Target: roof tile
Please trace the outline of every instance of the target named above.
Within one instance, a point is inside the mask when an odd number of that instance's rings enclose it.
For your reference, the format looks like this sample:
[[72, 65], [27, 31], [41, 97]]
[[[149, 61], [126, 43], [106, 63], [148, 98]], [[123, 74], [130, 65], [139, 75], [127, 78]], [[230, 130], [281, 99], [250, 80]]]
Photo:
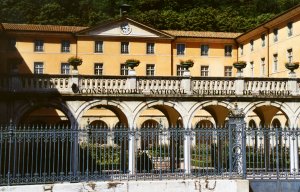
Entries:
[[50, 32], [69, 32], [73, 33], [87, 28], [87, 27], [69, 26], [50, 25], [44, 25], [26, 24], [22, 24], [6, 23], [2, 23], [4, 30], [24, 31], [31, 31]]
[[200, 38], [226, 38], [233, 39], [241, 35], [241, 33], [223, 32], [219, 32], [201, 31], [186, 31], [168, 30], [162, 30], [165, 32], [173, 36], [178, 37], [183, 37]]

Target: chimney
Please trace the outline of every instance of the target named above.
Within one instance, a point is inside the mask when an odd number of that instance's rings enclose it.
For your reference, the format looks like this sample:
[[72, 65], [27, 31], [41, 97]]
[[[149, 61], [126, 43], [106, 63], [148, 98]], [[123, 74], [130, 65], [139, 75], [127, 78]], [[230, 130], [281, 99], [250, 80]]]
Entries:
[[131, 6], [131, 5], [126, 4], [122, 4], [120, 7], [120, 15], [121, 17], [126, 16], [129, 11], [129, 10]]

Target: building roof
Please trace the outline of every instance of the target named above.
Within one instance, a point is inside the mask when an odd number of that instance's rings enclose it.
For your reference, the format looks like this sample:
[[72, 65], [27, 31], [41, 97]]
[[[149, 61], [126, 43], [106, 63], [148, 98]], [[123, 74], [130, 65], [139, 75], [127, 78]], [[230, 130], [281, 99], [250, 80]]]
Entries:
[[7, 31], [28, 31], [47, 32], [61, 32], [74, 33], [82, 30], [88, 28], [86, 27], [72, 26], [68, 26], [50, 25], [44, 25], [26, 24], [22, 24], [6, 23], [2, 23], [3, 29]]
[[218, 38], [233, 39], [237, 37], [243, 33], [239, 33], [223, 32], [219, 32], [201, 31], [186, 31], [168, 30], [162, 30], [165, 32], [173, 36], [177, 37], [181, 37], [198, 38]]

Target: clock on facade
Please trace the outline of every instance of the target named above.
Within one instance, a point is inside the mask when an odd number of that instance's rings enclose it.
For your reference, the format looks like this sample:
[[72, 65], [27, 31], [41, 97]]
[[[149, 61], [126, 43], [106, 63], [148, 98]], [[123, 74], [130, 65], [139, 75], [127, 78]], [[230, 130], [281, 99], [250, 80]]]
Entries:
[[125, 35], [127, 35], [131, 33], [132, 29], [128, 23], [122, 23], [120, 26], [121, 33]]

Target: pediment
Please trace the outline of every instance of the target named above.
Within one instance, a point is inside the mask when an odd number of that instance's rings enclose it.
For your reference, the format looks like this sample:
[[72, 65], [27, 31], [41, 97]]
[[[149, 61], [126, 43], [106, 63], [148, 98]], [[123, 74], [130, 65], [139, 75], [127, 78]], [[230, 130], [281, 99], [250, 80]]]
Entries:
[[163, 32], [150, 27], [142, 24], [130, 19], [126, 18], [127, 19], [122, 19], [117, 21], [93, 27], [80, 32], [76, 35], [93, 36], [101, 36], [120, 37], [134, 37], [165, 38], [172, 38], [172, 36]]

